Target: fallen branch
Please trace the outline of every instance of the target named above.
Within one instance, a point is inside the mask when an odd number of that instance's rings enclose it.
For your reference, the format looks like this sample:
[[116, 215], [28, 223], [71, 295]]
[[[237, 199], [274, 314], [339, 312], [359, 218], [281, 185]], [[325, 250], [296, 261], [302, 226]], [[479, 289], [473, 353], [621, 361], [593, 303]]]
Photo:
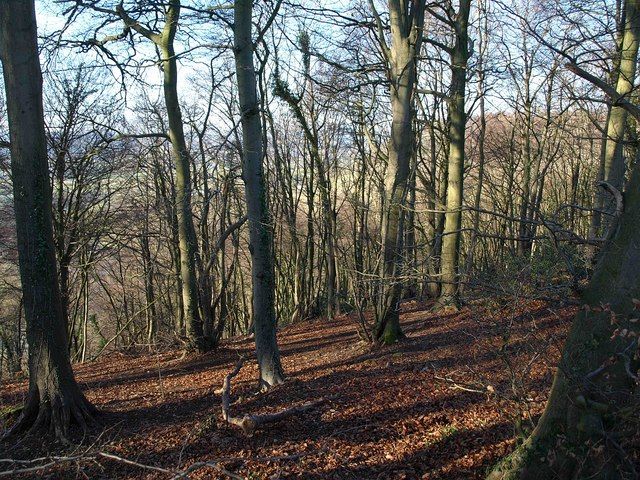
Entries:
[[288, 408], [276, 413], [257, 415], [251, 415], [247, 414], [242, 417], [234, 417], [229, 413], [230, 407], [230, 400], [231, 382], [234, 377], [238, 375], [246, 359], [242, 356], [238, 361], [235, 367], [225, 378], [223, 384], [221, 393], [222, 399], [222, 417], [225, 422], [238, 427], [242, 429], [245, 435], [251, 436], [257, 428], [269, 423], [273, 423], [289, 417], [298, 415], [319, 405], [325, 402], [325, 398], [305, 403], [301, 405]]
[[442, 382], [449, 384], [451, 389], [467, 391], [467, 392], [491, 394], [495, 393], [495, 388], [491, 385], [482, 385], [460, 382], [452, 378], [439, 376], [435, 367], [433, 364], [430, 363], [421, 369], [421, 372], [426, 372], [430, 370], [432, 371], [435, 379]]
[[196, 462], [184, 470], [169, 469], [145, 464], [112, 454], [105, 452], [99, 451], [94, 453], [84, 452], [83, 454], [74, 456], [53, 456], [37, 458], [30, 460], [6, 459], [0, 459], [0, 464], [10, 464], [14, 466], [9, 470], [0, 471], [0, 477], [15, 477], [16, 475], [32, 473], [42, 471], [63, 463], [94, 463], [101, 459], [106, 459], [127, 465], [168, 475], [173, 479], [188, 479], [190, 474], [200, 469], [207, 467], [213, 468], [226, 477], [236, 480], [241, 480], [245, 477], [240, 476], [221, 467], [219, 463], [230, 459], [211, 460], [206, 462]]
[[48, 468], [60, 463], [71, 462], [78, 462], [82, 460], [86, 460], [86, 457], [81, 456], [63, 457], [54, 456], [50, 457], [45, 457], [28, 460], [0, 459], [0, 464], [7, 463], [14, 465], [14, 467], [8, 470], [4, 470], [0, 471], [0, 477], [13, 477], [20, 474], [34, 473]]

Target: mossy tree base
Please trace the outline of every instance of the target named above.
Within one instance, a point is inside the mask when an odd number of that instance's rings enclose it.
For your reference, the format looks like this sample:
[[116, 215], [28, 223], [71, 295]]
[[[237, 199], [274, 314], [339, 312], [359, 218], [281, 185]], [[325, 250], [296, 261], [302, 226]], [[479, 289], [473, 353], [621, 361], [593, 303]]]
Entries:
[[377, 342], [382, 344], [389, 345], [397, 342], [405, 338], [405, 336], [401, 328], [399, 318], [398, 312], [389, 312], [386, 318], [382, 318], [377, 324], [377, 325], [374, 337]]
[[462, 307], [462, 303], [458, 295], [441, 295], [436, 301], [432, 309], [440, 313], [457, 313]]

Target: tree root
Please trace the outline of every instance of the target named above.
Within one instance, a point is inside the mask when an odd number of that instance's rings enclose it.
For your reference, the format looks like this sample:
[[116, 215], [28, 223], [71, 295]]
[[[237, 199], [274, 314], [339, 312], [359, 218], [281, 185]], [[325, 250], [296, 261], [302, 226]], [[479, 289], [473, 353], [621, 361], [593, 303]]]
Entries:
[[222, 404], [222, 417], [224, 421], [231, 425], [241, 428], [246, 436], [252, 436], [256, 429], [266, 424], [276, 422], [289, 417], [298, 415], [319, 405], [325, 402], [325, 398], [309, 402], [280, 411], [272, 414], [254, 415], [247, 414], [242, 417], [235, 417], [229, 414], [230, 406], [230, 400], [231, 382], [234, 377], [238, 375], [246, 359], [242, 356], [238, 361], [234, 369], [226, 376], [221, 390]]
[[41, 432], [47, 432], [63, 443], [69, 443], [69, 432], [72, 424], [76, 424], [82, 429], [83, 433], [87, 432], [89, 424], [93, 422], [98, 411], [84, 396], [79, 390], [71, 394], [58, 393], [50, 395], [42, 400], [37, 388], [32, 388], [21, 414], [11, 428], [3, 435], [3, 439], [23, 434], [31, 435]]

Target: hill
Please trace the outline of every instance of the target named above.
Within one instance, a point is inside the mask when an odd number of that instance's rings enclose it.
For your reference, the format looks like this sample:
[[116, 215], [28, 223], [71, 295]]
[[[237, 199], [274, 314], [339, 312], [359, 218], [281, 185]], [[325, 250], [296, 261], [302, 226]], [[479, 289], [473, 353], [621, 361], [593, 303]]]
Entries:
[[[311, 409], [263, 427], [250, 436], [222, 421], [220, 386], [241, 355], [251, 355], [252, 339], [245, 337], [227, 340], [218, 351], [205, 355], [185, 354], [179, 351], [130, 354], [116, 352], [74, 368], [79, 382], [89, 399], [102, 411], [101, 426], [94, 428], [76, 447], [53, 446], [33, 437], [18, 445], [0, 444], [4, 457], [25, 460], [21, 463], [4, 462], [0, 467], [5, 473], [13, 468], [22, 469], [52, 463], [47, 469], [22, 474], [24, 478], [171, 478], [189, 470], [188, 478], [315, 479], [434, 479], [483, 478], [488, 468], [512, 449], [542, 411], [565, 333], [576, 307], [556, 308], [542, 301], [523, 301], [521, 305], [482, 301], [449, 315], [430, 313], [428, 304], [406, 303], [401, 322], [408, 338], [392, 346], [372, 348], [358, 338], [355, 318], [345, 315], [333, 321], [315, 319], [289, 326], [278, 333], [288, 382], [266, 393], [257, 393], [257, 367], [249, 361], [232, 383], [232, 415], [275, 412], [314, 400], [325, 400]], [[17, 381], [0, 388], [0, 405], [19, 405], [26, 394], [26, 381]], [[33, 459], [56, 455], [63, 459]]]

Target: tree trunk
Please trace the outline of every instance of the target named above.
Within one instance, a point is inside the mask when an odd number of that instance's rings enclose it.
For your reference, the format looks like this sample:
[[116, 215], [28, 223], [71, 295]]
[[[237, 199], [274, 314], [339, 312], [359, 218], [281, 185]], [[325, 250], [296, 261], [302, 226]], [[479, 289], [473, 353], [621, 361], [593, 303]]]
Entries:
[[475, 251], [478, 239], [480, 224], [480, 212], [484, 179], [486, 132], [487, 128], [485, 102], [486, 91], [485, 84], [485, 77], [486, 73], [484, 69], [487, 46], [488, 24], [488, 18], [486, 6], [484, 0], [480, 0], [478, 7], [481, 23], [479, 37], [479, 52], [477, 68], [478, 74], [478, 81], [477, 92], [479, 99], [479, 120], [478, 143], [478, 182], [475, 194], [472, 229], [469, 249], [466, 261], [465, 274], [468, 280], [472, 273], [474, 267]]
[[9, 0], [0, 2], [0, 56], [3, 66], [11, 145], [11, 163], [19, 258], [29, 349], [29, 391], [24, 410], [9, 434], [45, 428], [62, 440], [67, 437], [70, 424], [74, 421], [84, 428], [95, 412], [94, 407], [85, 398], [75, 381], [68, 354], [66, 333], [56, 267], [52, 220], [52, 194], [49, 180], [42, 98], [42, 77], [39, 63], [34, 2], [26, 0]]
[[[601, 161], [601, 178], [619, 191], [623, 190], [625, 174], [625, 161], [623, 153], [624, 139], [628, 114], [622, 106], [612, 105], [607, 118], [605, 143], [603, 147], [604, 155]], [[640, 38], [640, 0], [626, 0], [625, 5], [625, 19], [620, 46], [619, 61], [617, 72], [616, 92], [624, 97], [629, 95], [633, 90], [637, 66], [637, 60]], [[608, 214], [601, 218], [600, 214], [594, 215], [591, 228], [594, 235], [606, 235], [609, 228], [611, 215], [615, 212], [615, 201], [611, 198], [607, 199], [605, 192], [600, 192], [596, 199], [596, 208], [602, 209]], [[598, 231], [604, 227], [604, 232]]]
[[175, 190], [180, 261], [180, 277], [182, 304], [187, 336], [191, 347], [201, 352], [210, 349], [203, 334], [203, 324], [199, 309], [199, 300], [197, 276], [198, 252], [197, 237], [193, 217], [191, 202], [192, 188], [190, 155], [186, 145], [181, 111], [177, 89], [177, 63], [174, 42], [179, 22], [181, 4], [180, 0], [169, 0], [166, 10], [164, 26], [161, 33], [150, 31], [128, 15], [121, 2], [115, 10], [128, 28], [134, 30], [154, 43], [160, 52], [164, 83], [164, 97], [169, 127], [168, 135], [172, 148], [172, 155], [176, 170]]
[[424, 1], [413, 2], [410, 8], [403, 2], [389, 0], [389, 8], [392, 43], [391, 47], [384, 47], [387, 56], [392, 112], [392, 121], [389, 145], [388, 162], [384, 185], [384, 197], [382, 223], [383, 261], [374, 338], [378, 341], [391, 344], [403, 335], [399, 321], [399, 304], [401, 300], [402, 285], [398, 278], [403, 262], [404, 219], [411, 157], [415, 147], [415, 138], [413, 130], [414, 107], [413, 103], [416, 78], [417, 56], [420, 50], [422, 40], [424, 19]]
[[403, 288], [402, 299], [408, 299], [416, 297], [418, 288], [417, 285], [418, 272], [416, 237], [416, 179], [417, 159], [414, 151], [414, 153], [411, 164], [411, 171], [408, 184], [407, 201], [407, 209], [404, 236], [404, 264], [403, 273], [405, 278]]
[[463, 173], [464, 168], [466, 119], [465, 104], [465, 97], [467, 62], [469, 57], [467, 28], [470, 8], [470, 0], [462, 0], [456, 20], [456, 42], [452, 54], [452, 75], [451, 86], [449, 143], [449, 158], [445, 222], [442, 243], [441, 266], [441, 276], [442, 284], [440, 296], [437, 302], [439, 306], [458, 306], [459, 300], [459, 248], [461, 235], [462, 213]]
[[[603, 251], [589, 287], [582, 296], [582, 303], [590, 307], [577, 314], [569, 336], [544, 414], [528, 440], [490, 475], [489, 479], [590, 478], [625, 478], [623, 472], [629, 473], [630, 467], [625, 453], [619, 447], [620, 437], [629, 426], [625, 413], [637, 411], [636, 382], [632, 376], [638, 369], [636, 337], [617, 333], [625, 329], [638, 334], [637, 323], [629, 322], [635, 317], [633, 300], [640, 297], [640, 284], [638, 274], [640, 262], [640, 171], [636, 165], [626, 198], [627, 203], [615, 235]], [[600, 305], [609, 305], [602, 313]], [[600, 444], [605, 449], [596, 454]]]
[[81, 273], [82, 312], [82, 348], [80, 358], [81, 363], [85, 362], [88, 350], [88, 326], [90, 314], [90, 295], [89, 274], [89, 270], [92, 259], [92, 255], [86, 251], [83, 253]]
[[186, 146], [181, 112], [177, 90], [177, 63], [173, 43], [178, 22], [180, 2], [173, 1], [167, 15], [161, 42], [161, 50], [163, 62], [164, 80], [164, 96], [167, 112], [169, 127], [169, 135], [172, 147], [172, 154], [176, 168], [176, 197], [178, 224], [183, 305], [187, 336], [193, 348], [199, 351], [206, 351], [207, 347], [203, 333], [203, 327], [199, 309], [199, 301], [196, 272], [197, 241], [191, 203], [192, 186], [191, 182], [189, 153]]
[[256, 353], [259, 366], [261, 387], [266, 388], [283, 383], [284, 379], [276, 336], [275, 293], [274, 268], [272, 258], [271, 231], [271, 221], [267, 204], [266, 188], [263, 167], [263, 147], [260, 111], [256, 87], [256, 75], [253, 61], [252, 22], [252, 0], [236, 0], [234, 7], [234, 50], [243, 139], [243, 176], [245, 187], [250, 236], [250, 250], [252, 263], [253, 321], [255, 331]]
[[154, 284], [154, 266], [151, 254], [149, 224], [149, 201], [148, 192], [146, 192], [145, 209], [145, 217], [143, 220], [143, 227], [140, 238], [141, 255], [142, 257], [145, 294], [145, 312], [147, 332], [146, 336], [149, 347], [154, 343], [158, 327]]

